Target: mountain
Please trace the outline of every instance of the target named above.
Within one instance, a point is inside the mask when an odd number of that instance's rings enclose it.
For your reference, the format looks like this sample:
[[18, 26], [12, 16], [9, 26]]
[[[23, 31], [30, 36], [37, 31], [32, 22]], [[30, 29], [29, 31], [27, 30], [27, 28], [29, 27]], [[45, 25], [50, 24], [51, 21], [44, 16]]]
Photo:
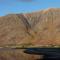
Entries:
[[0, 17], [0, 46], [10, 45], [13, 44], [17, 44], [15, 45], [20, 44], [29, 44], [27, 43], [32, 44], [36, 46], [41, 45], [60, 45], [60, 8], [51, 8], [49, 9], [43, 10], [36, 12], [29, 13], [23, 14], [11, 14], [4, 16]]

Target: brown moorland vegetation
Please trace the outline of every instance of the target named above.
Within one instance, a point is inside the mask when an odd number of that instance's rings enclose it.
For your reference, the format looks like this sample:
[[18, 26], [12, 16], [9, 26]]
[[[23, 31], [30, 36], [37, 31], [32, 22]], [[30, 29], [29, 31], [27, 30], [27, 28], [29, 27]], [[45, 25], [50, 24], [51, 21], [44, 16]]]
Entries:
[[[30, 45], [34, 46], [47, 45], [60, 45], [60, 8], [54, 9], [56, 8], [52, 8], [50, 9], [44, 10], [37, 12], [30, 13], [26, 14], [11, 14], [1, 17], [0, 18], [0, 47], [6, 47], [7, 46], [8, 47], [14, 45], [14, 47], [18, 45], [19, 45], [19, 48], [21, 44], [23, 48], [25, 44], [25, 46], [27, 45], [31, 46]], [[33, 60], [37, 58], [41, 58], [38, 56], [24, 54], [22, 51], [24, 50], [16, 50], [14, 51], [0, 51], [0, 60]]]

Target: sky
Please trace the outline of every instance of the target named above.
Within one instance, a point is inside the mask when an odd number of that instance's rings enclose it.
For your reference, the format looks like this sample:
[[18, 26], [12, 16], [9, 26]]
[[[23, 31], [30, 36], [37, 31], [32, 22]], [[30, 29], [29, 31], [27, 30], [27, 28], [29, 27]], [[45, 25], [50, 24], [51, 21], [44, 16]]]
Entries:
[[33, 12], [38, 11], [49, 8], [60, 8], [60, 0], [0, 0], [0, 16], [3, 16], [9, 14], [14, 14], [25, 13], [29, 13]]

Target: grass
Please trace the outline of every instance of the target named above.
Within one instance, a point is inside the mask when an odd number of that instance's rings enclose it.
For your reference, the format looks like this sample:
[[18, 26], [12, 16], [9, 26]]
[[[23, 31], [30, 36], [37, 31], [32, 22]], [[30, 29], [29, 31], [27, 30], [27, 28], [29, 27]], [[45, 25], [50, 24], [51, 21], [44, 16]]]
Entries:
[[0, 45], [0, 48], [20, 48], [18, 49], [23, 48], [60, 48], [60, 45], [52, 45], [54, 44], [46, 45], [36, 45], [36, 46], [31, 43], [26, 43], [22, 44], [11, 44], [1, 47]]

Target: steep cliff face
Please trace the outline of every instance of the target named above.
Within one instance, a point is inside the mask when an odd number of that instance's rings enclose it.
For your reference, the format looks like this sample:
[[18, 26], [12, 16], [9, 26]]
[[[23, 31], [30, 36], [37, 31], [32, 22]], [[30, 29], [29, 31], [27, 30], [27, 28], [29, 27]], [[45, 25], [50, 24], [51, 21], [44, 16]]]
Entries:
[[27, 43], [31, 43], [37, 45], [42, 45], [40, 44], [44, 45], [49, 44], [54, 44], [59, 45], [60, 43], [60, 9], [52, 9], [54, 8], [51, 9], [43, 10], [39, 12], [35, 12], [26, 14], [13, 14], [2, 17], [0, 17], [0, 47], [1, 45], [14, 44], [18, 44]]

